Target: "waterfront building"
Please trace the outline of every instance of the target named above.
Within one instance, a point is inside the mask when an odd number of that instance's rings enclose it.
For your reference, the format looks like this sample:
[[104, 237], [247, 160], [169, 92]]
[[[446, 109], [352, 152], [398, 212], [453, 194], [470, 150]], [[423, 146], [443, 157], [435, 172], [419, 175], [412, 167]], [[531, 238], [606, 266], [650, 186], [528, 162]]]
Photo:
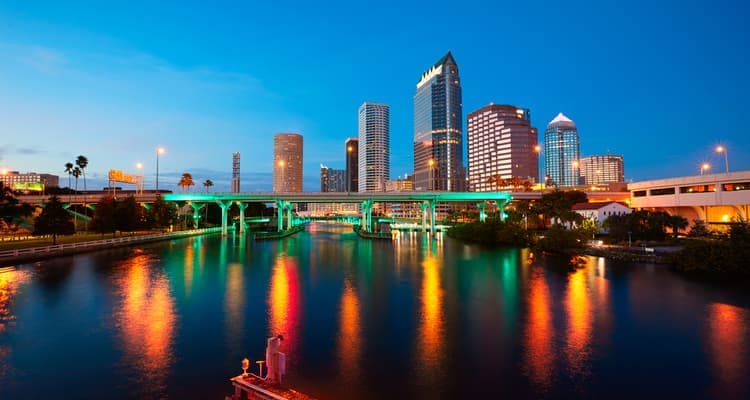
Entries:
[[355, 136], [354, 138], [347, 138], [345, 142], [346, 161], [346, 165], [345, 169], [346, 173], [346, 191], [351, 192], [358, 192], [358, 163], [359, 141]]
[[0, 181], [4, 186], [9, 187], [14, 190], [29, 191], [42, 191], [46, 187], [59, 187], [59, 176], [55, 175], [32, 172], [26, 173], [21, 173], [18, 171], [9, 171], [3, 170], [0, 174]]
[[321, 164], [320, 166], [321, 192], [345, 192], [345, 170], [331, 168]]
[[497, 190], [497, 178], [509, 181], [514, 178], [532, 183], [538, 181], [538, 155], [539, 157], [537, 130], [530, 125], [530, 110], [510, 105], [497, 105], [491, 104], [469, 114], [467, 119], [468, 165], [468, 191], [486, 191]]
[[394, 192], [409, 191], [413, 191], [413, 182], [412, 177], [407, 175], [403, 178], [399, 178], [386, 181], [386, 192]]
[[423, 73], [416, 87], [416, 93], [414, 97], [414, 190], [465, 191], [466, 176], [463, 161], [462, 94], [458, 67], [451, 53], [449, 51], [445, 56]]
[[294, 133], [279, 133], [274, 136], [274, 145], [273, 192], [302, 192], [303, 160], [303, 139], [302, 135]]
[[632, 213], [633, 210], [625, 204], [618, 202], [597, 202], [595, 203], [577, 203], [572, 206], [572, 211], [580, 215], [585, 219], [590, 219], [600, 224], [607, 220], [611, 215], [624, 215]]
[[358, 192], [377, 191], [384, 191], [386, 182], [390, 175], [390, 153], [389, 108], [388, 104], [364, 102], [359, 108], [358, 117]]
[[580, 184], [580, 145], [578, 132], [575, 123], [567, 117], [561, 112], [549, 123], [545, 132], [544, 142], [545, 160], [545, 176], [546, 184], [550, 186], [561, 187], [573, 187]]
[[619, 155], [611, 155], [598, 155], [583, 157], [580, 160], [580, 173], [582, 182], [587, 185], [605, 185], [611, 183], [620, 183], [624, 182], [624, 168], [623, 157]]

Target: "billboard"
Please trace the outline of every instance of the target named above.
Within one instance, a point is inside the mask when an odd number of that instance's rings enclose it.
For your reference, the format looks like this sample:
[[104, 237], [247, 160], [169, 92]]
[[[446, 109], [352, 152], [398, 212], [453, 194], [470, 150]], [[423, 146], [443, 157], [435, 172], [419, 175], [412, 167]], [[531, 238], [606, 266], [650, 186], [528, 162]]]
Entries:
[[108, 176], [110, 182], [118, 182], [137, 185], [140, 183], [141, 177], [137, 175], [129, 174], [125, 173], [120, 170], [116, 170], [110, 169]]
[[17, 191], [33, 191], [42, 192], [44, 189], [44, 184], [41, 182], [17, 182], [12, 184], [12, 190]]

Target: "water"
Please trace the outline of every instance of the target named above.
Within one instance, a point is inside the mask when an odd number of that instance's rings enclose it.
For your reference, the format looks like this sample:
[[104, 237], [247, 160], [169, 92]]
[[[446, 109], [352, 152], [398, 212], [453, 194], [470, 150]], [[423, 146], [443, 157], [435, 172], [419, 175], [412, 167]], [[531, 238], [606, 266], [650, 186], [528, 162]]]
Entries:
[[443, 238], [434, 241], [415, 233], [403, 235], [394, 243], [358, 239], [348, 228], [317, 223], [295, 238], [258, 243], [231, 236], [198, 237], [129, 248], [115, 249], [23, 265], [0, 273], [0, 398], [219, 399], [233, 391], [227, 378], [240, 373], [240, 359], [249, 357], [256, 372], [255, 360], [263, 357], [266, 336], [282, 332], [289, 361], [287, 381], [298, 389], [321, 398], [462, 398], [471, 395], [512, 398], [625, 397], [746, 398], [750, 395], [750, 295], [747, 290], [692, 282], [659, 266], [618, 264], [599, 258], [586, 258], [579, 269], [570, 269], [570, 260], [540, 256], [518, 249], [488, 250]]

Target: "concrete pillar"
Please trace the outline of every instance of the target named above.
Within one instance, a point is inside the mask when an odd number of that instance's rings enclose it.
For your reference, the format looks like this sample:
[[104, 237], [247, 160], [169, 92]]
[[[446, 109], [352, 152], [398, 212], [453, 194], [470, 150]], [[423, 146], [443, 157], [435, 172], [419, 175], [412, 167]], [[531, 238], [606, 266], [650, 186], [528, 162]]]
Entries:
[[245, 231], [245, 210], [248, 206], [248, 204], [247, 203], [243, 203], [240, 201], [236, 201], [235, 203], [239, 209], [240, 213], [239, 214], [239, 229], [240, 233], [244, 233]]
[[479, 220], [480, 222], [484, 222], [486, 220], [486, 216], [485, 207], [486, 206], [484, 202], [476, 203], [479, 210]]
[[287, 213], [288, 211], [287, 218], [288, 218], [287, 229], [291, 229], [293, 226], [293, 215], [292, 211], [293, 209], [293, 205], [291, 202], [287, 202], [286, 205]]
[[370, 203], [367, 210], [367, 232], [372, 232], [374, 231], [373, 227], [372, 218], [372, 213], [373, 205], [371, 201]]
[[222, 224], [221, 229], [222, 235], [226, 235], [228, 230], [227, 225], [228, 209], [231, 205], [231, 201], [226, 201], [216, 200], [216, 202], [220, 207], [222, 211]]
[[508, 200], [497, 200], [496, 203], [498, 210], [499, 216], [501, 221], [505, 221], [505, 220], [507, 216], [504, 210], [505, 210], [505, 206], [508, 204]]
[[426, 227], [427, 209], [428, 203], [429, 202], [425, 201], [421, 203], [420, 204], [420, 208], [422, 212], [422, 222], [421, 227], [422, 232], [426, 232]]
[[430, 218], [430, 232], [433, 238], [436, 232], [435, 229], [435, 219], [436, 211], [435, 213], [436, 206], [436, 202], [432, 201], [429, 202]]
[[191, 202], [189, 203], [193, 210], [193, 217], [195, 228], [197, 229], [199, 228], [200, 212], [200, 210], [206, 205], [199, 203]]
[[282, 231], [283, 229], [283, 212], [285, 207], [284, 204], [285, 202], [282, 200], [278, 200], [276, 201], [277, 211], [277, 231]]

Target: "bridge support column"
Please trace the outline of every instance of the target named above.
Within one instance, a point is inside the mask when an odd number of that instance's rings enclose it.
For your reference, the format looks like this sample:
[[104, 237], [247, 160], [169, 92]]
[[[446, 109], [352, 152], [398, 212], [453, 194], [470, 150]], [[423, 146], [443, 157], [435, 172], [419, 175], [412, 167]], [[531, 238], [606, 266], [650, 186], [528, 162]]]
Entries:
[[429, 202], [425, 201], [420, 203], [420, 207], [422, 214], [422, 220], [421, 229], [423, 233], [427, 231], [426, 229], [427, 219], [427, 211], [428, 203]]
[[293, 226], [293, 215], [292, 211], [293, 209], [293, 205], [291, 202], [287, 202], [285, 206], [287, 210], [287, 221], [288, 219], [287, 225], [287, 229], [291, 229]]
[[239, 209], [239, 232], [244, 234], [245, 230], [245, 210], [248, 206], [248, 204], [247, 203], [243, 203], [240, 201], [236, 201], [235, 203]]
[[221, 221], [221, 229], [222, 235], [227, 235], [228, 230], [227, 223], [228, 213], [228, 209], [231, 205], [232, 201], [226, 201], [216, 200], [216, 202], [220, 207], [222, 212]]
[[499, 216], [501, 221], [505, 221], [507, 215], [505, 212], [505, 208], [509, 202], [509, 200], [496, 200], [496, 204], [498, 209]]
[[373, 204], [372, 200], [367, 200], [362, 203], [361, 207], [362, 211], [361, 226], [360, 224], [361, 229], [366, 232], [370, 232], [372, 231], [371, 227], [372, 209]]
[[280, 231], [279, 232], [283, 230], [283, 214], [285, 207], [285, 202], [282, 200], [278, 200], [276, 201], [277, 211], [277, 231]]
[[194, 223], [195, 228], [198, 229], [199, 227], [200, 214], [200, 210], [205, 206], [205, 204], [192, 202], [189, 202], [189, 203], [193, 210], [193, 216], [192, 216]]
[[479, 221], [481, 222], [485, 222], [486, 218], [485, 206], [486, 206], [484, 202], [481, 202], [476, 204], [479, 210]]
[[436, 205], [436, 202], [432, 201], [429, 202], [430, 220], [430, 232], [433, 238], [436, 232], [435, 227]]

